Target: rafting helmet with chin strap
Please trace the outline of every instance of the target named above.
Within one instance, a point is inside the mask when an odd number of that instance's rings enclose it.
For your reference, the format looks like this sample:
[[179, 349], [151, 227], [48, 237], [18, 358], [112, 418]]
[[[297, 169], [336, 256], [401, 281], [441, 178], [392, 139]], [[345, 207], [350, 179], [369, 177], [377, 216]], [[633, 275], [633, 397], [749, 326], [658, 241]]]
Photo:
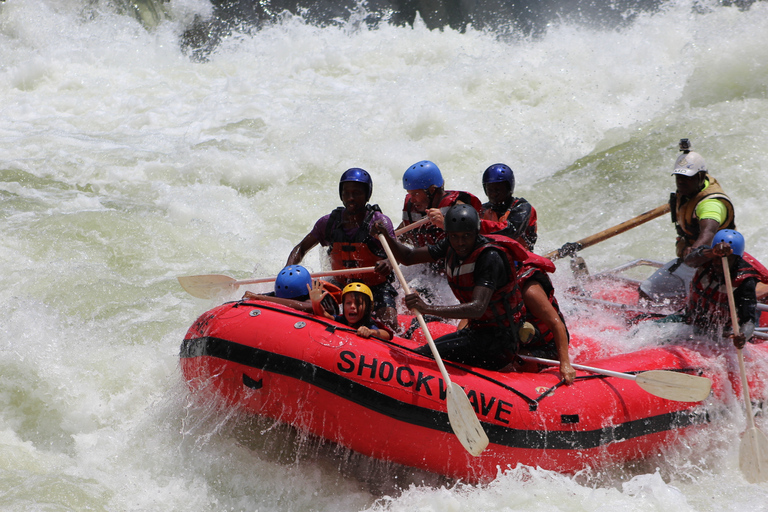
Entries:
[[344, 182], [355, 182], [362, 183], [367, 186], [366, 197], [366, 202], [368, 202], [372, 195], [373, 186], [372, 179], [369, 173], [363, 169], [359, 168], [350, 168], [343, 173], [339, 182], [339, 195], [343, 202], [342, 193]]
[[278, 275], [275, 282], [275, 295], [280, 298], [293, 299], [308, 295], [309, 291], [308, 286], [311, 287], [311, 276], [308, 270], [299, 265], [288, 265]]
[[446, 213], [444, 217], [444, 230], [446, 233], [473, 232], [480, 232], [480, 219], [477, 210], [469, 204], [458, 204], [451, 207]]
[[734, 255], [743, 256], [745, 248], [745, 241], [743, 235], [735, 230], [727, 229], [723, 229], [716, 233], [713, 239], [711, 247], [713, 248], [718, 244], [722, 242], [728, 243], [731, 247]]
[[487, 196], [487, 184], [492, 183], [500, 183], [505, 182], [509, 184], [510, 188], [510, 194], [514, 193], [515, 183], [514, 173], [510, 167], [505, 164], [499, 163], [489, 166], [484, 172], [482, 178], [483, 187]]

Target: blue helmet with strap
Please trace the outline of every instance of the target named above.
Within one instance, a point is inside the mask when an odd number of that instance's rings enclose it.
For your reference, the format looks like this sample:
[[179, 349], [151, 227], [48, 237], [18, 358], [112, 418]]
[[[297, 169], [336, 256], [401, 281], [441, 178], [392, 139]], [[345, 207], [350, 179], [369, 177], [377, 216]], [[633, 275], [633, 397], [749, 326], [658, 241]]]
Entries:
[[311, 286], [312, 282], [310, 272], [302, 266], [298, 265], [288, 265], [278, 275], [275, 282], [275, 295], [280, 298], [292, 299], [303, 296], [310, 294], [307, 286]]
[[362, 183], [367, 186], [366, 198], [366, 202], [368, 202], [372, 196], [373, 184], [372, 179], [369, 173], [363, 169], [359, 168], [350, 168], [343, 173], [339, 182], [339, 191], [340, 199], [342, 195], [343, 183], [348, 182], [355, 182]]
[[727, 229], [723, 229], [716, 233], [713, 239], [711, 247], [715, 247], [718, 243], [724, 242], [728, 243], [731, 247], [734, 255], [743, 256], [745, 248], [745, 241], [743, 235], [735, 230]]
[[482, 181], [484, 190], [487, 195], [487, 184], [492, 183], [500, 183], [505, 182], [509, 184], [510, 188], [510, 194], [514, 193], [515, 183], [514, 173], [511, 168], [505, 164], [498, 163], [490, 166], [483, 172]]
[[441, 172], [437, 165], [432, 162], [427, 160], [423, 160], [414, 164], [406, 170], [403, 176], [403, 186], [405, 190], [427, 190], [433, 185], [439, 188], [443, 187], [444, 181]]

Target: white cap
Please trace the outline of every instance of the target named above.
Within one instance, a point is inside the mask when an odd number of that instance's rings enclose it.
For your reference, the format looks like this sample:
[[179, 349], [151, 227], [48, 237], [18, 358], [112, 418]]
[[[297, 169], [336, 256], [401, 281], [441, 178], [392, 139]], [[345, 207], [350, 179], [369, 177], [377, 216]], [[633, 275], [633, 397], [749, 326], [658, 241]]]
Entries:
[[672, 175], [683, 175], [689, 177], [696, 175], [699, 172], [707, 172], [706, 163], [702, 156], [695, 152], [691, 152], [680, 155], [675, 163], [675, 166]]

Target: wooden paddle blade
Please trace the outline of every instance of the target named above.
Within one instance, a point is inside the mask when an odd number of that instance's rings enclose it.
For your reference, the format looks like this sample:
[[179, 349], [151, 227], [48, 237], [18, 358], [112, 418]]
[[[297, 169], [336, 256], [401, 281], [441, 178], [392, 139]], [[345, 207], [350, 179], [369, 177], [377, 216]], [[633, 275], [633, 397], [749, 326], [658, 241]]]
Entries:
[[755, 427], [747, 429], [742, 437], [739, 452], [739, 460], [740, 468], [749, 483], [756, 483], [768, 481], [768, 439], [762, 431]]
[[670, 400], [686, 402], [695, 402], [704, 400], [709, 396], [711, 388], [711, 379], [704, 377], [691, 375], [683, 373], [664, 370], [652, 370], [638, 374], [635, 379], [638, 385], [648, 392], [657, 396]]
[[470, 402], [464, 390], [458, 385], [452, 382], [448, 388], [447, 397], [447, 407], [449, 419], [452, 428], [457, 437], [466, 450], [473, 456], [479, 456], [487, 446], [489, 444], [489, 440]]
[[181, 276], [177, 278], [182, 288], [192, 296], [203, 299], [213, 299], [232, 288], [236, 280], [233, 278], [225, 275], [211, 274], [212, 275]]

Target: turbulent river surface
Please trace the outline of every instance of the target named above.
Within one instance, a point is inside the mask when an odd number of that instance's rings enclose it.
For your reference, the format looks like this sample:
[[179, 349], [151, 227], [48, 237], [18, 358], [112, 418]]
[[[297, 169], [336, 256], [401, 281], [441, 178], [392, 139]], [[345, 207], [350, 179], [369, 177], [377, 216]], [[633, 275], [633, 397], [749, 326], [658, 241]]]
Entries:
[[[675, 183], [670, 174], [680, 138], [689, 138], [736, 204], [738, 226], [752, 255], [768, 259], [768, 231], [764, 219], [768, 154], [768, 3], [729, 7], [716, 2], [676, 0], [626, 14], [622, 23], [604, 27], [567, 18], [549, 20], [534, 33], [473, 27], [431, 29], [418, 15], [411, 24], [365, 24], [353, 16], [334, 24], [316, 24], [286, 13], [274, 23], [223, 31], [202, 56], [190, 52], [184, 37], [197, 20], [209, 19], [215, 7], [203, 0], [169, 0], [152, 23], [119, 3], [82, 0], [0, 0], [0, 323], [0, 510], [191, 511], [662, 511], [768, 511], [768, 486], [747, 484], [738, 468], [738, 444], [746, 420], [737, 399], [724, 420], [645, 461], [567, 476], [522, 466], [504, 472], [488, 485], [472, 486], [357, 456], [279, 425], [193, 403], [178, 369], [179, 345], [194, 318], [217, 303], [191, 298], [178, 286], [177, 275], [220, 273], [242, 278], [274, 275], [316, 219], [338, 205], [338, 177], [348, 167], [364, 167], [374, 178], [373, 200], [397, 223], [403, 201], [402, 174], [413, 162], [428, 158], [441, 166], [448, 188], [469, 190], [484, 199], [480, 177], [487, 165], [503, 161], [515, 170], [518, 194], [533, 203], [539, 213], [539, 254], [585, 237], [665, 203]], [[593, 273], [637, 258], [672, 259], [674, 230], [665, 216], [581, 252]], [[606, 335], [602, 342], [618, 352], [657, 342], [652, 334], [640, 332], [630, 340]], [[567, 287], [571, 272], [563, 259], [555, 284]], [[310, 271], [323, 268], [316, 249], [304, 261]], [[564, 303], [571, 323], [579, 322], [571, 304]]]

